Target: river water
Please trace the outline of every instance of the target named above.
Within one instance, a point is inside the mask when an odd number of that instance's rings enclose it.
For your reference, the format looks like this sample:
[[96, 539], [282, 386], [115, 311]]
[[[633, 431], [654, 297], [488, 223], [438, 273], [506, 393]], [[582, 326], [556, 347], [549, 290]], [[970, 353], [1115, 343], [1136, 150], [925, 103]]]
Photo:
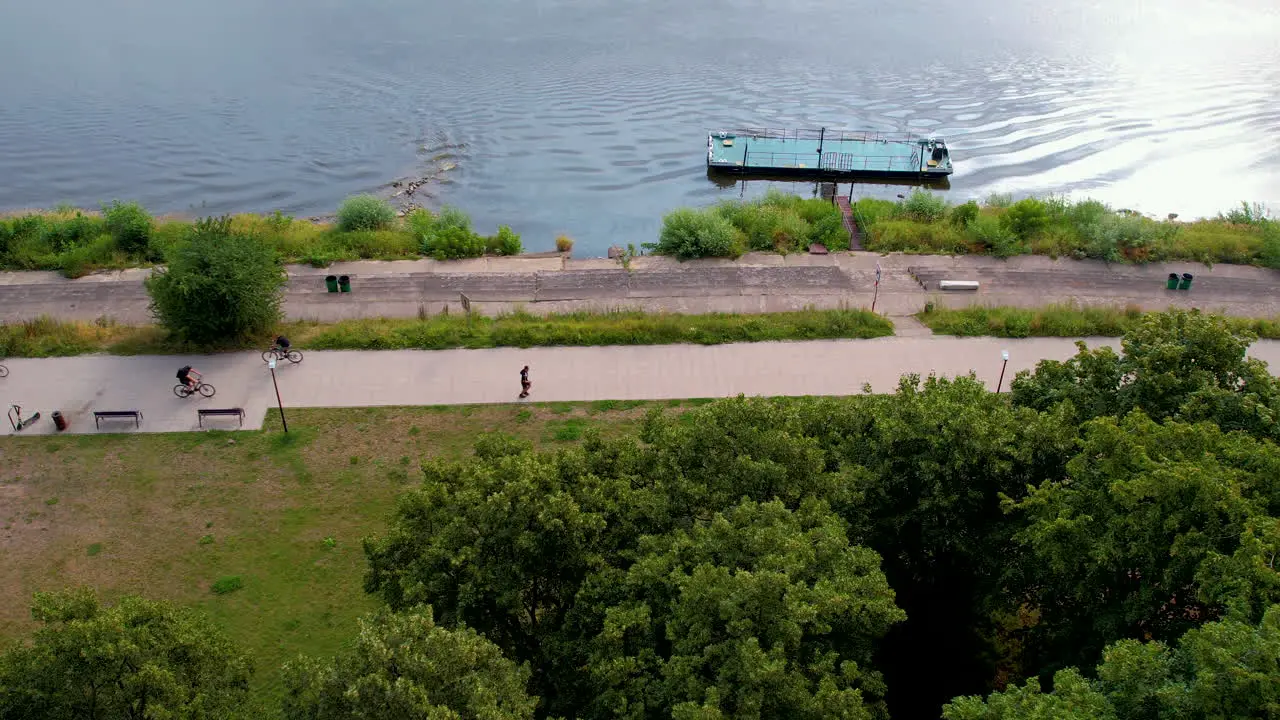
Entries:
[[[848, 128], [936, 134], [949, 141], [956, 167], [947, 196], [956, 202], [997, 192], [1087, 195], [1152, 214], [1209, 215], [1244, 201], [1280, 202], [1280, 9], [1264, 0], [1169, 0], [1154, 2], [967, 0], [895, 3], [860, 0], [650, 0], [628, 3], [599, 0], [222, 0], [12, 1], [0, 4], [0, 210], [136, 198], [153, 211], [197, 214], [278, 209], [301, 216], [330, 213], [347, 194], [389, 191], [395, 178], [432, 178], [416, 198], [431, 208], [447, 202], [468, 210], [485, 233], [504, 221], [524, 235], [527, 250], [546, 250], [560, 231], [577, 238], [579, 255], [602, 254], [610, 244], [653, 241], [665, 210], [762, 192], [767, 183], [717, 185], [706, 177], [704, 149], [707, 130], [740, 126]], [[854, 193], [892, 197], [904, 188], [859, 184]]]

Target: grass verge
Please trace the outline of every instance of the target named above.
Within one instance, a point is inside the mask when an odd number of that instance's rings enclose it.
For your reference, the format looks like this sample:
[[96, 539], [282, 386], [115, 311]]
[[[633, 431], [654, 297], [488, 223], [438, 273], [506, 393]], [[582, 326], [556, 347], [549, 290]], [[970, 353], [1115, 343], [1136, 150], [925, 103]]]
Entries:
[[[443, 315], [419, 319], [359, 319], [330, 324], [288, 323], [278, 330], [290, 338], [299, 349], [359, 350], [378, 349], [428, 349], [562, 346], [643, 345], [685, 343], [712, 344], [767, 341], [881, 337], [894, 334], [890, 320], [865, 310], [836, 309], [748, 315], [728, 314], [688, 315], [633, 312], [577, 313], [542, 316], [520, 313], [496, 317]], [[166, 332], [154, 326], [122, 326], [104, 322], [94, 323], [64, 322], [42, 319], [0, 326], [0, 356], [21, 357], [67, 356], [103, 352], [120, 355], [206, 352], [268, 345], [268, 337], [211, 348], [189, 346], [170, 338]]]
[[0, 648], [33, 630], [29, 609], [33, 591], [86, 585], [98, 588], [105, 598], [135, 592], [204, 610], [254, 657], [257, 669], [245, 718], [279, 717], [280, 665], [300, 653], [328, 657], [355, 634], [354, 619], [376, 607], [361, 587], [365, 563], [360, 538], [381, 532], [399, 494], [419, 479], [419, 464], [427, 457], [463, 457], [481, 432], [502, 431], [546, 448], [570, 446], [592, 427], [607, 435], [635, 432], [651, 405], [681, 413], [681, 402], [646, 403], [628, 401], [543, 405], [291, 410], [289, 434], [279, 432], [278, 420], [269, 414], [265, 431], [3, 438], [0, 447], [6, 467], [0, 485]]
[[[1135, 307], [1082, 307], [1074, 305], [1051, 305], [1039, 308], [997, 307], [973, 307], [958, 309], [931, 307], [915, 315], [921, 322], [932, 329], [934, 334], [962, 336], [1029, 337], [1068, 337], [1101, 336], [1117, 337], [1123, 335], [1143, 317], [1144, 312]], [[1228, 318], [1233, 325], [1254, 332], [1259, 338], [1280, 339], [1280, 319]]]

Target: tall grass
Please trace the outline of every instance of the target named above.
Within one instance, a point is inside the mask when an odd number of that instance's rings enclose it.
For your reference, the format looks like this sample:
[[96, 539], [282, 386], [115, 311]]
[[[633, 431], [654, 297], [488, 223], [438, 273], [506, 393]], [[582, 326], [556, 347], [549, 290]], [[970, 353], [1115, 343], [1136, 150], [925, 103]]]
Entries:
[[868, 311], [841, 309], [750, 315], [716, 314], [698, 315], [656, 314], [628, 311], [601, 313], [576, 313], [541, 316], [519, 313], [492, 318], [445, 315], [415, 320], [374, 319], [345, 321], [330, 326], [304, 340], [303, 347], [318, 349], [430, 349], [556, 346], [644, 345], [689, 343], [698, 344], [792, 340], [880, 337], [893, 334], [892, 322]]
[[[676, 344], [680, 343], [713, 344], [740, 342], [879, 337], [893, 334], [891, 321], [864, 310], [837, 309], [751, 315], [716, 314], [702, 315], [653, 314], [631, 311], [562, 314], [546, 316], [517, 313], [494, 318], [482, 316], [442, 315], [420, 319], [359, 319], [330, 324], [303, 322], [286, 323], [275, 331], [288, 336], [299, 349], [363, 350]], [[238, 344], [202, 348], [179, 342], [156, 326], [122, 326], [106, 321], [91, 323], [42, 319], [0, 326], [0, 357], [46, 357], [79, 355], [101, 352], [124, 355], [242, 350], [269, 344], [274, 333]]]
[[[1070, 303], [1034, 308], [1000, 307], [972, 307], [961, 309], [948, 309], [931, 306], [916, 316], [936, 334], [963, 336], [990, 336], [1014, 338], [1031, 337], [1051, 337], [1122, 336], [1145, 315], [1138, 307], [1081, 307]], [[1260, 338], [1275, 339], [1280, 338], [1280, 319], [1254, 319], [1233, 317], [1228, 319], [1232, 325], [1252, 331]]]
[[883, 252], [966, 254], [988, 254], [1003, 257], [1027, 253], [1115, 262], [1192, 261], [1206, 263], [1254, 264], [1280, 269], [1280, 221], [1270, 217], [1263, 206], [1246, 204], [1218, 217], [1185, 222], [1153, 219], [1125, 210], [1115, 210], [1096, 200], [1072, 202], [1060, 197], [1014, 199], [1007, 195], [992, 195], [981, 206], [971, 201], [951, 208], [937, 196], [919, 191], [898, 203], [864, 198], [853, 204], [854, 217], [866, 234], [868, 249]]

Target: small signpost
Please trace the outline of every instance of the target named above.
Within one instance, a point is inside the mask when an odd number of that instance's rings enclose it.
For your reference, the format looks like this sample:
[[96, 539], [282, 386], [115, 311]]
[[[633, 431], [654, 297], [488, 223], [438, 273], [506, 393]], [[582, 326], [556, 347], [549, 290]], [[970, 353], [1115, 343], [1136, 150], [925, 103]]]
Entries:
[[285, 415], [276, 376], [276, 360], [272, 359], [268, 361], [268, 365], [273, 381], [273, 386], [275, 390], [279, 410], [284, 433], [288, 433], [287, 421]]
[[464, 293], [460, 293], [460, 303], [467, 317], [468, 327], [469, 331], [471, 327], [471, 305], [470, 298]]
[[878, 296], [878, 288], [880, 283], [882, 271], [880, 263], [877, 259], [876, 266], [876, 270], [874, 287], [873, 302], [870, 310], [874, 313]]

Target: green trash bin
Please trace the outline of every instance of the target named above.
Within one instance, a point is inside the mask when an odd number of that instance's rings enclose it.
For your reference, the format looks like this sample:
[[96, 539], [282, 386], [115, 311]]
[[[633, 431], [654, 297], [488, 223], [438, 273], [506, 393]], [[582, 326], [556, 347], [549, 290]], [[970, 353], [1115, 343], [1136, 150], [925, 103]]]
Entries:
[[1189, 290], [1191, 287], [1193, 279], [1193, 275], [1189, 273], [1183, 273], [1181, 279], [1179, 286], [1179, 290]]
[[346, 293], [350, 292], [350, 278], [346, 275], [338, 276], [338, 286], [341, 292]]
[[325, 277], [325, 282], [328, 292], [339, 292], [338, 280], [337, 276], [333, 275], [329, 275]]
[[1177, 273], [1169, 273], [1167, 281], [1167, 289], [1174, 290], [1178, 289], [1179, 283], [1179, 277]]

